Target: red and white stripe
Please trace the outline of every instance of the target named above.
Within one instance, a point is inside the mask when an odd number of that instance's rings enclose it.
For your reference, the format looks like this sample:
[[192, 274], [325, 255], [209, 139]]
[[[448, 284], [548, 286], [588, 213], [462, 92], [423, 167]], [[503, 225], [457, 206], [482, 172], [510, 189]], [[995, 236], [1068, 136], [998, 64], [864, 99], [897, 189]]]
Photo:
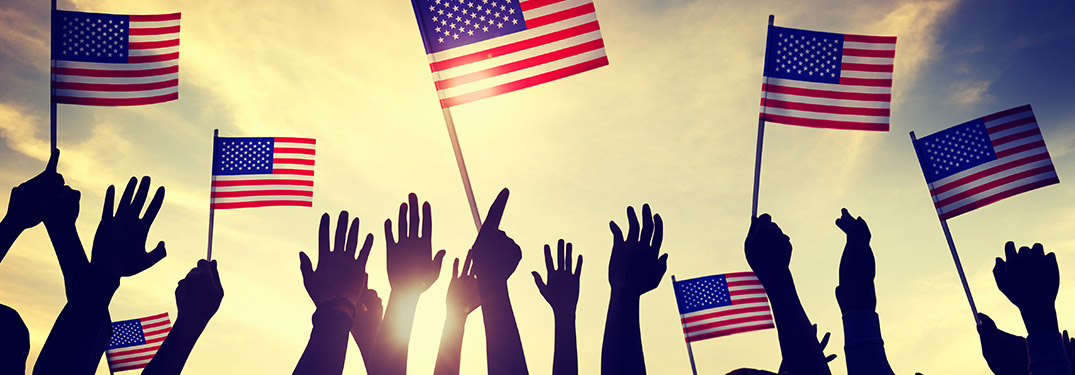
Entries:
[[140, 319], [146, 344], [108, 350], [105, 352], [110, 371], [114, 373], [120, 371], [144, 368], [148, 364], [162, 344], [171, 328], [170, 320], [167, 313], [160, 314]]
[[212, 208], [217, 209], [227, 209], [278, 206], [289, 206], [312, 207], [315, 147], [316, 140], [311, 138], [274, 137], [273, 174], [227, 175], [215, 175], [212, 184]]
[[594, 69], [608, 64], [593, 2], [589, 0], [522, 0], [520, 3], [527, 29], [519, 32], [430, 54], [428, 58], [442, 108], [446, 108], [534, 86]]
[[52, 80], [53, 98], [57, 103], [102, 106], [128, 106], [154, 104], [178, 99], [180, 13], [153, 15], [130, 15], [128, 63], [102, 63], [54, 60]]
[[893, 64], [895, 53], [896, 37], [853, 35], [844, 35], [839, 84], [821, 83], [767, 77], [763, 87], [763, 97], [761, 101], [761, 118], [766, 121], [791, 125], [839, 129], [887, 131], [889, 126]]
[[1008, 197], [1060, 182], [1030, 105], [1025, 105], [982, 117], [996, 154], [997, 159], [933, 182], [931, 189], [938, 215], [946, 220]]
[[728, 289], [731, 299], [731, 305], [708, 309], [686, 314], [681, 314], [681, 321], [686, 341], [690, 342], [739, 333], [775, 327], [767, 297], [764, 289], [753, 272], [739, 272], [725, 274]]

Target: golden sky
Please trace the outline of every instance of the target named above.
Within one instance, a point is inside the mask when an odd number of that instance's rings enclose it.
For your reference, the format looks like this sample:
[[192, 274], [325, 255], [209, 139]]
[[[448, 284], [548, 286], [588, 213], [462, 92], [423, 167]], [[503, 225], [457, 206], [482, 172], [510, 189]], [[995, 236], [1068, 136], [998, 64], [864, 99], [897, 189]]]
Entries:
[[[598, 0], [595, 4], [611, 65], [557, 82], [453, 108], [456, 126], [482, 213], [502, 186], [513, 190], [501, 227], [523, 247], [523, 260], [509, 284], [531, 373], [549, 374], [553, 350], [552, 314], [527, 272], [543, 269], [542, 246], [565, 237], [586, 259], [577, 319], [581, 374], [598, 374], [601, 339], [609, 293], [606, 271], [611, 244], [608, 220], [624, 221], [624, 207], [648, 202], [665, 220], [664, 252], [671, 254], [665, 282], [642, 298], [642, 336], [650, 374], [687, 374], [690, 370], [670, 280], [748, 270], [742, 251], [749, 213], [766, 19], [775, 13], [776, 25], [836, 32], [898, 36], [891, 133], [853, 132], [770, 125], [766, 134], [760, 209], [771, 213], [796, 245], [791, 268], [809, 318], [834, 335], [826, 352], [839, 354], [832, 372], [844, 373], [842, 324], [833, 292], [844, 235], [833, 224], [842, 206], [870, 222], [877, 261], [878, 308], [889, 360], [898, 374], [987, 374], [970, 313], [907, 134], [912, 129], [920, 136], [1007, 108], [1032, 103], [1062, 183], [1003, 201], [954, 219], [950, 225], [978, 306], [1011, 333], [1025, 334], [1017, 310], [997, 291], [990, 270], [1005, 241], [1040, 242], [1058, 255], [1063, 276], [1075, 275], [1075, 191], [1067, 180], [1075, 175], [1075, 116], [1069, 62], [1075, 43], [1071, 5], [1058, 3], [1025, 10], [1011, 1], [905, 0], [836, 1]], [[213, 128], [225, 136], [294, 136], [318, 138], [314, 209], [274, 208], [218, 211], [214, 249], [225, 291], [224, 302], [187, 361], [187, 374], [284, 373], [291, 372], [307, 341], [313, 308], [303, 288], [296, 253], [316, 249], [318, 215], [346, 209], [377, 237], [369, 263], [370, 287], [387, 296], [382, 223], [412, 191], [433, 205], [435, 247], [449, 251], [440, 279], [421, 299], [410, 347], [409, 372], [431, 374], [440, 337], [451, 258], [464, 256], [475, 234], [410, 3], [403, 1], [181, 1], [60, 1], [59, 9], [134, 14], [182, 12], [180, 101], [135, 108], [59, 106], [60, 173], [82, 194], [81, 236], [89, 246], [106, 186], [147, 174], [168, 191], [149, 240], [166, 240], [169, 256], [150, 270], [124, 280], [109, 309], [115, 321], [175, 310], [174, 287], [205, 251]], [[0, 186], [14, 186], [39, 172], [48, 156], [48, 2], [7, 0], [0, 8]], [[0, 266], [0, 301], [20, 311], [31, 332], [30, 367], [65, 301], [60, 272], [43, 227], [26, 230]], [[740, 367], [776, 369], [780, 360], [774, 329], [697, 342], [693, 347], [700, 373], [721, 374]], [[479, 310], [468, 319], [461, 366], [464, 374], [485, 374], [484, 338]], [[1062, 328], [1075, 328], [1075, 287], [1064, 283], [1056, 303]], [[345, 374], [365, 373], [356, 347], [350, 346]], [[108, 373], [103, 357], [98, 373]]]

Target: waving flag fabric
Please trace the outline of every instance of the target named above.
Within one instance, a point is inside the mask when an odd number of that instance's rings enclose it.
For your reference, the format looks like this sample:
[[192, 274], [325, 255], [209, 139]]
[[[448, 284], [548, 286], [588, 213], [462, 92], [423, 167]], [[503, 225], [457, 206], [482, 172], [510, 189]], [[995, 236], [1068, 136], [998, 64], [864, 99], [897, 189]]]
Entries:
[[943, 219], [949, 219], [1008, 197], [1060, 182], [1030, 105], [1025, 105], [989, 115], [957, 125], [917, 140], [915, 146], [916, 151], [934, 200], [938, 215]]
[[604, 66], [608, 64], [593, 2], [589, 0], [412, 0], [442, 108], [446, 108], [556, 80]]
[[106, 353], [107, 360], [110, 371], [114, 373], [121, 371], [144, 368], [150, 361], [158, 350], [172, 327], [167, 313], [163, 313], [143, 318], [116, 322], [112, 322], [113, 332]]
[[149, 15], [118, 15], [54, 10], [52, 26], [52, 56], [54, 65], [52, 75], [53, 100], [58, 103], [100, 106], [124, 106], [154, 104], [178, 99], [178, 70], [180, 13]]
[[717, 337], [775, 327], [766, 293], [753, 272], [737, 272], [677, 281], [673, 283], [686, 341], [691, 342]]
[[761, 119], [770, 122], [811, 127], [858, 130], [888, 131], [889, 125], [893, 64], [895, 53], [896, 37], [841, 34], [770, 26], [765, 59], [763, 93], [761, 104]]
[[316, 139], [306, 138], [276, 137], [217, 137], [213, 158], [212, 209], [226, 209], [277, 206], [291, 206], [312, 207], [315, 147]]

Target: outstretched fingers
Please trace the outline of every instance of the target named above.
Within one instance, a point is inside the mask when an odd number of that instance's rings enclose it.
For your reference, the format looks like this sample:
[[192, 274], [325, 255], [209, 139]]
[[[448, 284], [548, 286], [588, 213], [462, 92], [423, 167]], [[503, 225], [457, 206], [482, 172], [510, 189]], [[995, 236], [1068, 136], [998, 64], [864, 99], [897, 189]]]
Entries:
[[629, 206], [627, 209], [627, 213], [629, 226], [627, 237], [625, 240], [628, 242], [638, 242], [639, 240], [638, 236], [640, 231], [638, 219], [635, 211], [633, 207]]
[[349, 215], [347, 211], [341, 211], [337, 219], [337, 223], [334, 240], [332, 248], [335, 255], [341, 255], [346, 251], [345, 249], [350, 246], [344, 246], [347, 242], [348, 224], [348, 217]]
[[553, 265], [553, 261], [551, 253], [551, 249], [550, 245], [546, 244], [544, 248], [545, 252], [545, 262], [547, 274], [552, 274], [555, 269]]
[[641, 234], [639, 239], [642, 243], [646, 244], [650, 244], [652, 241], [652, 236], [654, 228], [654, 224], [652, 215], [650, 207], [648, 203], [643, 205], [642, 216], [642, 223]]
[[419, 206], [417, 196], [415, 193], [409, 193], [408, 198], [409, 217], [408, 220], [408, 236], [416, 238], [419, 236], [419, 227], [420, 223], [419, 210]]
[[142, 220], [146, 227], [150, 226], [152, 224], [160, 210], [165, 196], [165, 188], [161, 186], [158, 187], [143, 216]]

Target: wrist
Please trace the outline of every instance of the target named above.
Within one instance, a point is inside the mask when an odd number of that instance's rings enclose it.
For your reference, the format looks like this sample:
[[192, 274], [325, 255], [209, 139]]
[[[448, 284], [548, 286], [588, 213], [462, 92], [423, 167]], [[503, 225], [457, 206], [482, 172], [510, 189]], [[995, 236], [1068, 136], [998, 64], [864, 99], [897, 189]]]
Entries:
[[168, 336], [177, 335], [188, 340], [196, 341], [203, 332], [207, 324], [208, 320], [199, 320], [189, 319], [179, 313]]
[[1034, 306], [1020, 307], [1019, 309], [1028, 334], [1033, 333], [1059, 332], [1057, 315], [1055, 309], [1052, 305], [1032, 305]]
[[13, 221], [9, 216], [5, 215], [0, 221], [0, 229], [4, 233], [11, 233], [17, 235], [26, 229], [28, 229], [16, 224], [14, 219]]
[[351, 297], [339, 297], [324, 301], [318, 304], [312, 319], [315, 326], [323, 324], [327, 324], [334, 327], [339, 326], [345, 331], [349, 331], [353, 326], [354, 318], [357, 312], [357, 300]]

